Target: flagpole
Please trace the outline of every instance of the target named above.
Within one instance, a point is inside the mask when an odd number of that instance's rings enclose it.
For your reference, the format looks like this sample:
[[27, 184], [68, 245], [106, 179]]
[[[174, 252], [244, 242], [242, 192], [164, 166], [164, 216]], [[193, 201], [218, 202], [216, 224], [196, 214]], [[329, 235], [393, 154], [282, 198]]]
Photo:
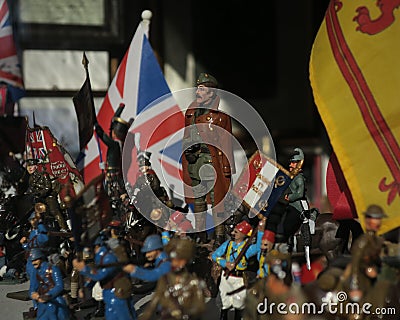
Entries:
[[[83, 54], [82, 63], [85, 69], [86, 74], [86, 78], [88, 82], [90, 90], [89, 89], [90, 98], [92, 109], [92, 115], [96, 115], [94, 102], [93, 93], [91, 89], [91, 85], [88, 67], [89, 62], [85, 53], [84, 51]], [[100, 145], [99, 136], [98, 138], [97, 133], [95, 133], [97, 146], [98, 146], [99, 157], [100, 163], [99, 161], [99, 166], [102, 172], [103, 174], [104, 172], [104, 166], [101, 148]]]
[[146, 37], [149, 38], [149, 29], [150, 21], [152, 17], [152, 12], [149, 10], [144, 10], [141, 15], [142, 19], [141, 23], [145, 31]]

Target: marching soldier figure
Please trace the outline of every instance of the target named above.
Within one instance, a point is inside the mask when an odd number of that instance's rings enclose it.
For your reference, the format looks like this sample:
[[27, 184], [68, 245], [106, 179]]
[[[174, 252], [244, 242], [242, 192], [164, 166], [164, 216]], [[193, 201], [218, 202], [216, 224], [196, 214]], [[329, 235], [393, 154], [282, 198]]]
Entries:
[[167, 244], [166, 251], [169, 255], [171, 262], [171, 271], [158, 280], [156, 290], [154, 296], [142, 315], [139, 319], [142, 320], [150, 319], [157, 309], [159, 310], [161, 319], [170, 320], [186, 319], [191, 320], [199, 319], [205, 310], [205, 304], [204, 291], [206, 287], [205, 283], [195, 275], [188, 272], [186, 268], [187, 264], [193, 259], [195, 248], [193, 241], [187, 238], [183, 239], [174, 238]]
[[183, 176], [185, 184], [192, 187], [185, 191], [186, 203], [194, 203], [195, 221], [195, 226], [198, 231], [199, 240], [203, 243], [207, 241], [206, 226], [207, 203], [211, 204], [213, 209], [213, 217], [215, 228], [215, 248], [225, 241], [224, 219], [224, 198], [231, 185], [231, 175], [235, 173], [235, 168], [232, 147], [232, 129], [230, 116], [218, 110], [220, 99], [216, 91], [218, 83], [214, 77], [207, 73], [201, 73], [197, 80], [196, 100], [191, 103], [185, 114], [185, 128], [183, 142], [183, 148], [184, 154], [182, 158]]
[[[242, 310], [244, 309], [244, 302], [246, 295], [246, 291], [244, 279], [244, 271], [247, 269], [248, 259], [257, 254], [261, 245], [261, 239], [263, 235], [263, 231], [258, 231], [256, 244], [251, 244], [241, 259], [237, 262], [238, 256], [245, 246], [248, 240], [247, 237], [252, 230], [251, 226], [247, 221], [243, 221], [236, 225], [232, 233], [232, 240], [225, 241], [222, 245], [215, 250], [212, 255], [212, 260], [229, 272], [229, 276], [222, 275], [219, 287], [219, 290], [222, 302], [222, 308], [220, 318], [220, 320], [227, 320], [228, 312], [231, 307], [235, 308], [235, 320], [241, 319]], [[263, 218], [258, 225], [263, 229], [265, 221]], [[234, 294], [227, 294], [235, 291], [239, 291]]]

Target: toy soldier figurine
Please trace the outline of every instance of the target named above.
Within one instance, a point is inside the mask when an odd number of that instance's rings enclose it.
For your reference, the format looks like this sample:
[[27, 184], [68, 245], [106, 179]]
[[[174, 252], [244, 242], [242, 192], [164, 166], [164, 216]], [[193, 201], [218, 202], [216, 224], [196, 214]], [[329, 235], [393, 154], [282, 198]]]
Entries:
[[[243, 221], [236, 225], [232, 233], [232, 240], [226, 241], [212, 253], [212, 260], [223, 268], [228, 270], [229, 276], [222, 275], [219, 287], [220, 294], [222, 302], [222, 308], [220, 318], [220, 320], [227, 320], [228, 315], [228, 311], [231, 307], [235, 308], [235, 319], [240, 319], [242, 311], [244, 307], [244, 302], [246, 295], [245, 283], [243, 278], [244, 272], [247, 268], [247, 262], [249, 258], [256, 255], [260, 248], [263, 232], [259, 231], [257, 235], [257, 244], [251, 244], [246, 251], [240, 261], [237, 261], [239, 255], [249, 240], [245, 239], [252, 230], [251, 226], [247, 221]], [[259, 223], [263, 229], [264, 219], [262, 219]], [[236, 292], [233, 294], [228, 294], [228, 293]]]
[[371, 288], [372, 284], [377, 278], [381, 265], [381, 252], [383, 247], [384, 239], [376, 234], [381, 226], [381, 219], [387, 217], [382, 208], [377, 205], [370, 205], [364, 213], [365, 219], [365, 224], [366, 232], [359, 237], [352, 246], [351, 252], [352, 256], [351, 267], [350, 290], [350, 298], [354, 301], [360, 301], [369, 289]]
[[[206, 220], [207, 202], [213, 206], [213, 217], [215, 228], [215, 248], [225, 240], [224, 220], [224, 205], [223, 200], [231, 184], [231, 175], [235, 173], [235, 168], [232, 147], [232, 129], [230, 116], [218, 110], [220, 100], [216, 89], [218, 82], [214, 77], [207, 73], [201, 73], [197, 80], [196, 100], [191, 103], [185, 114], [185, 128], [183, 142], [183, 149], [184, 153], [182, 158], [183, 178], [186, 185], [192, 187], [185, 190], [186, 203], [194, 203], [195, 221], [196, 230], [206, 230]], [[207, 235], [205, 231], [198, 233], [200, 242], [206, 242]]]
[[165, 188], [161, 186], [161, 182], [156, 173], [152, 168], [150, 160], [151, 153], [146, 151], [141, 151], [138, 155], [137, 160], [139, 168], [139, 172], [135, 183], [133, 187], [133, 196], [134, 202], [140, 212], [148, 218], [149, 217], [154, 221], [159, 221], [158, 224], [165, 225], [169, 215], [168, 208], [173, 208], [174, 206], [172, 202], [169, 198]]
[[149, 269], [131, 264], [126, 265], [123, 269], [126, 272], [133, 278], [136, 278], [145, 281], [153, 282], [158, 280], [159, 278], [171, 271], [171, 264], [168, 258], [167, 253], [163, 250], [164, 248], [161, 238], [159, 235], [154, 234], [147, 237], [144, 242], [141, 252], [144, 253], [148, 262], [154, 263], [154, 268]]
[[62, 295], [64, 292], [64, 287], [62, 273], [58, 267], [50, 264], [46, 261], [46, 255], [41, 250], [36, 248], [31, 250], [30, 254], [30, 258], [35, 269], [33, 276], [30, 280], [30, 286], [31, 298], [38, 303], [37, 319], [47, 319], [66, 320], [70, 319], [69, 310], [66, 302]]
[[[49, 213], [54, 217], [58, 224], [61, 231], [66, 231], [69, 229], [62, 214], [58, 200], [58, 195], [61, 189], [59, 182], [55, 178], [53, 181], [46, 171], [39, 172], [38, 168], [39, 160], [30, 158], [26, 160], [27, 166], [27, 170], [30, 175], [29, 178], [29, 187], [28, 192], [32, 193], [35, 198], [35, 202], [41, 202], [46, 204]], [[45, 169], [45, 166], [42, 167]]]
[[[84, 261], [73, 260], [73, 266], [79, 271], [81, 275], [91, 280], [93, 284], [98, 281], [99, 281], [103, 291], [102, 293], [105, 305], [105, 319], [136, 319], [136, 314], [131, 296], [132, 284], [127, 275], [119, 268], [112, 265], [118, 262], [117, 256], [101, 241], [99, 236], [95, 242], [95, 259], [94, 257], [95, 266], [86, 265]], [[106, 266], [110, 264], [112, 266]]]
[[158, 280], [156, 289], [152, 299], [142, 315], [139, 319], [144, 320], [150, 319], [157, 309], [159, 310], [161, 319], [176, 320], [185, 319], [192, 320], [199, 319], [205, 310], [205, 304], [204, 291], [206, 287], [204, 281], [200, 279], [195, 275], [188, 272], [186, 268], [187, 264], [194, 258], [195, 246], [192, 240], [187, 238], [183, 239], [173, 238], [166, 247], [166, 250], [169, 255], [171, 262], [171, 271]]
[[117, 109], [112, 120], [110, 128], [110, 136], [105, 133], [103, 129], [96, 120], [95, 125], [95, 129], [98, 136], [107, 146], [106, 167], [106, 191], [111, 200], [118, 201], [122, 194], [126, 193], [123, 180], [122, 169], [122, 153], [124, 141], [130, 127], [133, 122], [133, 117], [127, 122], [120, 117], [125, 106], [122, 102]]
[[[45, 212], [45, 205], [42, 203], [36, 203], [35, 209], [32, 213], [28, 219], [31, 225], [31, 229], [28, 238], [24, 236], [19, 240], [22, 246], [26, 253], [27, 258], [26, 265], [26, 272], [30, 280], [34, 277], [35, 270], [33, 266], [30, 251], [34, 249], [42, 249], [46, 247], [48, 243], [49, 239], [47, 232], [47, 229], [42, 222], [41, 217], [41, 213]], [[37, 304], [36, 300], [33, 300], [33, 309], [30, 313], [33, 318], [37, 310]]]
[[259, 267], [257, 273], [257, 277], [259, 278], [263, 278], [267, 276], [268, 276], [268, 266], [265, 262], [265, 259], [267, 255], [273, 248], [273, 247], [275, 240], [275, 233], [272, 232], [268, 230], [265, 230], [262, 237], [261, 244], [261, 249], [258, 253], [257, 255], [259, 263]]
[[[244, 320], [270, 319], [274, 320], [281, 319], [291, 319], [296, 320], [305, 319], [305, 314], [301, 314], [302, 303], [305, 303], [305, 297], [299, 286], [292, 286], [291, 261], [290, 254], [282, 253], [276, 250], [273, 250], [267, 254], [265, 261], [268, 265], [270, 271], [268, 276], [258, 280], [256, 283], [248, 292], [245, 303]], [[291, 311], [289, 306], [296, 304], [300, 309], [300, 313], [295, 313], [296, 311]]]

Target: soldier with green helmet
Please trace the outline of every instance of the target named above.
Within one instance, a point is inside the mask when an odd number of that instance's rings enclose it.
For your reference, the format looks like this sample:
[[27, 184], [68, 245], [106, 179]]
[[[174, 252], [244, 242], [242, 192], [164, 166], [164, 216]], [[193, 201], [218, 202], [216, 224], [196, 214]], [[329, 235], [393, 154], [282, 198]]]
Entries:
[[218, 110], [220, 99], [217, 93], [218, 82], [213, 76], [207, 73], [201, 73], [196, 82], [196, 100], [192, 102], [185, 113], [185, 128], [183, 142], [183, 153], [182, 162], [184, 183], [190, 188], [185, 188], [186, 203], [194, 203], [195, 224], [201, 242], [206, 242], [206, 223], [207, 204], [211, 204], [213, 208], [213, 216], [215, 228], [215, 248], [225, 240], [224, 220], [224, 198], [231, 184], [231, 175], [235, 172], [235, 168], [232, 147], [232, 128], [230, 116]]
[[206, 287], [205, 283], [195, 275], [187, 271], [186, 266], [194, 257], [195, 246], [192, 240], [188, 238], [175, 238], [170, 240], [165, 249], [169, 255], [171, 263], [171, 271], [158, 280], [156, 289], [153, 298], [139, 319], [143, 320], [150, 319], [158, 310], [162, 319], [199, 319], [205, 310], [206, 306], [205, 304], [204, 291]]

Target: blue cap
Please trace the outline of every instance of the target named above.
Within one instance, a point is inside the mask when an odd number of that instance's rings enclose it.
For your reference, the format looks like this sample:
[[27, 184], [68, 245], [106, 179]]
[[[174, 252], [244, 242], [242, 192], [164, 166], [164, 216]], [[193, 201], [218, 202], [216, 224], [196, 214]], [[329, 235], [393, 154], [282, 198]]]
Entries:
[[32, 261], [35, 260], [40, 259], [44, 259], [46, 256], [44, 252], [41, 249], [37, 248], [33, 248], [32, 250], [31, 248], [29, 255]]
[[159, 235], [153, 234], [154, 235], [149, 235], [145, 240], [143, 246], [141, 250], [142, 253], [145, 253], [163, 248], [163, 246], [161, 238]]

